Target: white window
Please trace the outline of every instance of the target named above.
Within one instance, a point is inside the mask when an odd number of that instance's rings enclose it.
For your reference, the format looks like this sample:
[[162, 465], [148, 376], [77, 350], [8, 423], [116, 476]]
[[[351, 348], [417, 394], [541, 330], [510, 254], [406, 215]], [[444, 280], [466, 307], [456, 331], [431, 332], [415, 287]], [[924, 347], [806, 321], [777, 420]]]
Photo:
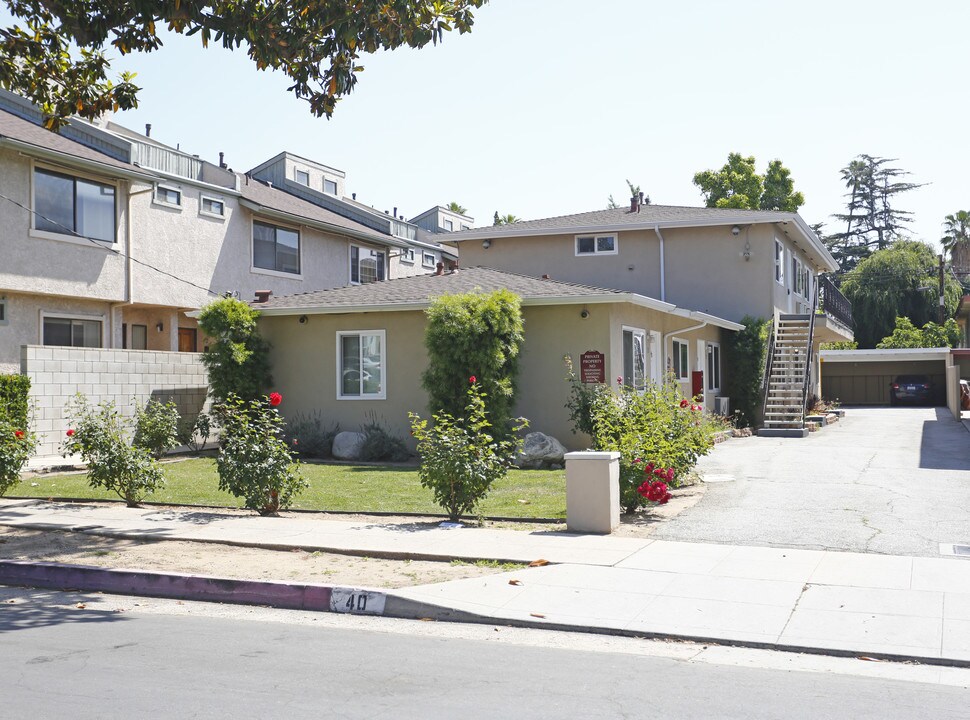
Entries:
[[422, 255], [422, 264], [424, 267], [435, 268], [437, 260], [435, 254], [430, 252], [424, 252]]
[[401, 261], [412, 265], [415, 261], [415, 252], [413, 248], [406, 248], [401, 251], [400, 257]]
[[606, 255], [617, 254], [617, 239], [615, 235], [582, 235], [575, 237], [575, 254], [578, 256]]
[[177, 208], [182, 206], [182, 192], [178, 189], [169, 186], [157, 185], [155, 189], [154, 200], [156, 204], [164, 205]]
[[675, 339], [672, 342], [672, 366], [671, 368], [677, 380], [687, 380], [689, 376], [688, 343]]
[[310, 186], [310, 177], [308, 172], [303, 170], [295, 169], [295, 178], [296, 182], [306, 186]]
[[55, 234], [90, 238], [112, 243], [116, 242], [116, 210], [114, 186], [35, 167], [33, 177], [34, 229]]
[[221, 218], [225, 217], [225, 203], [223, 199], [204, 195], [200, 195], [200, 214]]
[[337, 333], [337, 399], [386, 399], [385, 372], [385, 330], [375, 331], [350, 331]]
[[713, 391], [719, 391], [721, 386], [721, 373], [720, 350], [719, 345], [715, 343], [708, 343], [707, 348], [707, 389]]
[[253, 221], [253, 267], [280, 273], [300, 274], [300, 236], [298, 231], [261, 222]]
[[446, 231], [453, 231], [453, 221], [449, 219], [444, 219], [443, 222], [443, 226]]
[[323, 185], [325, 194], [337, 195], [337, 182], [324, 178]]
[[471, 229], [470, 228], [470, 226], [466, 224], [461, 224], [459, 229], [463, 231]]
[[7, 303], [6, 298], [0, 298], [0, 325], [5, 325], [9, 324], [9, 319], [7, 313]]
[[784, 285], [785, 280], [784, 275], [784, 248], [781, 242], [776, 239], [775, 242], [775, 279], [779, 284]]
[[806, 268], [804, 271], [804, 278], [803, 282], [804, 292], [804, 296], [807, 300], [811, 298], [811, 293], [812, 277], [810, 269]]
[[352, 284], [366, 284], [385, 280], [385, 254], [380, 251], [357, 246], [350, 246], [350, 280]]
[[64, 317], [44, 316], [42, 340], [44, 346], [60, 346], [98, 348], [102, 347], [102, 331], [103, 323], [99, 320], [94, 320]]
[[644, 330], [624, 327], [622, 332], [623, 370], [623, 384], [641, 391], [645, 389], [646, 377], [646, 335]]

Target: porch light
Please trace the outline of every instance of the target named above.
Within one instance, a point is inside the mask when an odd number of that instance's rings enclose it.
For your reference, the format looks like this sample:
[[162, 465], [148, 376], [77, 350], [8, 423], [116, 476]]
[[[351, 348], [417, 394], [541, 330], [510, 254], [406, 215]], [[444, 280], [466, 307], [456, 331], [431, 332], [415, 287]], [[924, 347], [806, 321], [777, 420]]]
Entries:
[[156, 324], [156, 328], [157, 332], [161, 333], [164, 329], [163, 321], [162, 323], [161, 321]]

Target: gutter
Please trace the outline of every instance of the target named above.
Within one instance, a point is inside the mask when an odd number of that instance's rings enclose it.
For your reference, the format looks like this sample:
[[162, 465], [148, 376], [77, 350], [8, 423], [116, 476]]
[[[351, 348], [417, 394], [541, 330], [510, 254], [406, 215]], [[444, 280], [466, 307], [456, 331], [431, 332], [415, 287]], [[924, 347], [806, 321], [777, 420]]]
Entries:
[[7, 147], [15, 149], [30, 157], [46, 160], [53, 163], [86, 170], [96, 173], [113, 177], [146, 182], [152, 182], [155, 178], [149, 174], [60, 152], [52, 150], [4, 136], [0, 138], [0, 147]]
[[199, 187], [216, 193], [238, 197], [243, 194], [237, 189], [239, 183], [238, 176], [236, 176], [235, 188], [231, 188], [202, 181], [144, 166], [136, 163], [135, 166], [149, 171], [153, 174], [165, 179], [175, 182], [184, 183]]

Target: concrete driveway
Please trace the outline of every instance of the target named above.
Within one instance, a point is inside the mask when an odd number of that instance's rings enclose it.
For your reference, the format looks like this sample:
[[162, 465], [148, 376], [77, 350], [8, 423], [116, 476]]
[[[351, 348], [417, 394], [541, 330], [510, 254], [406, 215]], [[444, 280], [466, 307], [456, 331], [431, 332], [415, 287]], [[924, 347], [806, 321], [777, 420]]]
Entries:
[[970, 432], [943, 408], [886, 408], [848, 408], [844, 420], [804, 439], [751, 438], [733, 439], [718, 446], [697, 467], [709, 483], [703, 500], [657, 530], [658, 539], [934, 556], [940, 556], [940, 543], [970, 545]]

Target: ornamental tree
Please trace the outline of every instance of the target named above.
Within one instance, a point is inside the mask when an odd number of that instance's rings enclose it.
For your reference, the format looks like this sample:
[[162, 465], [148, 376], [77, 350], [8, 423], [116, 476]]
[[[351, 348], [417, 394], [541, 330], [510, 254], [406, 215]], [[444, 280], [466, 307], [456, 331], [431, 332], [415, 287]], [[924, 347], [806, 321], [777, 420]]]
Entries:
[[695, 173], [693, 183], [701, 189], [707, 207], [748, 209], [755, 210], [779, 210], [796, 213], [805, 200], [803, 194], [795, 191], [789, 170], [778, 160], [771, 160], [764, 175], [757, 174], [754, 156], [744, 157], [739, 153], [730, 153], [724, 166], [719, 170], [707, 170]]
[[243, 47], [258, 70], [277, 69], [293, 81], [288, 90], [306, 102], [313, 116], [331, 116], [339, 99], [352, 91], [363, 68], [359, 61], [362, 54], [404, 47], [419, 48], [440, 42], [447, 31], [469, 32], [473, 24], [473, 11], [488, 0], [357, 0], [348, 3], [319, 0], [266, 2], [163, 0], [3, 0], [16, 23], [0, 31], [0, 86], [28, 97], [45, 112], [47, 128], [58, 129], [73, 113], [91, 119], [106, 111], [136, 108], [138, 91], [133, 74], [122, 72], [116, 84], [107, 78], [112, 65], [105, 53], [109, 48], [122, 55], [160, 50], [164, 44], [162, 30], [197, 37], [204, 48], [213, 43], [231, 51]]
[[223, 400], [232, 395], [248, 400], [260, 398], [264, 389], [271, 383], [269, 352], [270, 346], [260, 335], [257, 328], [259, 312], [244, 302], [230, 297], [224, 297], [204, 307], [199, 317], [199, 328], [213, 340], [201, 359], [208, 372], [210, 392], [215, 399]]

